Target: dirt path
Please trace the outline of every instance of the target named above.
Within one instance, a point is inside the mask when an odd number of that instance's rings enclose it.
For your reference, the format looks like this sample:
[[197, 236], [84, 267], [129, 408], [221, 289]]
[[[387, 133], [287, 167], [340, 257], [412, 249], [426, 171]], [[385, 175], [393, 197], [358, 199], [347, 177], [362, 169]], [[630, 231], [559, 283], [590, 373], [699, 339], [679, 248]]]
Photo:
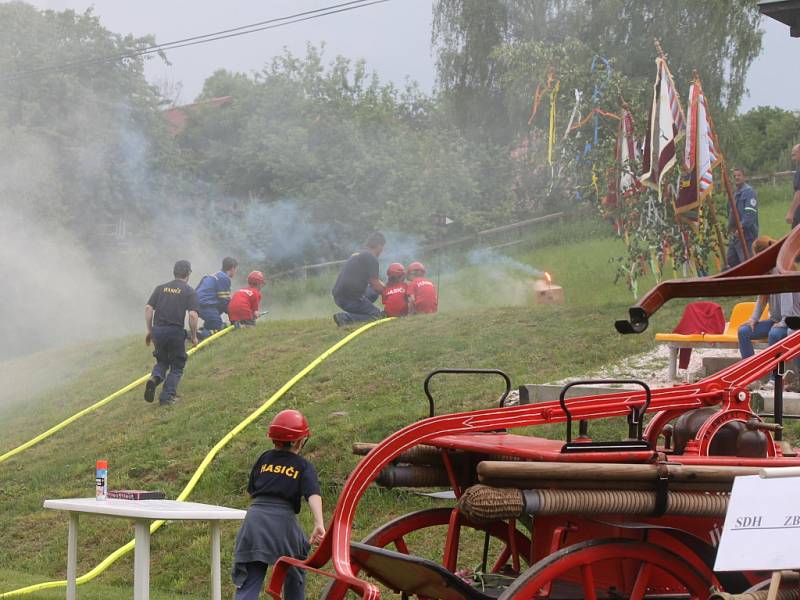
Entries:
[[[702, 361], [704, 357], [715, 356], [738, 357], [739, 353], [734, 349], [693, 349], [688, 370], [678, 370], [679, 381], [673, 381], [668, 377], [669, 365], [669, 355], [668, 348], [662, 344], [649, 352], [631, 356], [621, 361], [607, 365], [596, 371], [580, 376], [589, 379], [616, 378], [629, 378], [642, 379], [654, 388], [667, 387], [687, 381], [696, 381], [704, 376]], [[552, 383], [565, 383], [576, 378], [575, 376]]]

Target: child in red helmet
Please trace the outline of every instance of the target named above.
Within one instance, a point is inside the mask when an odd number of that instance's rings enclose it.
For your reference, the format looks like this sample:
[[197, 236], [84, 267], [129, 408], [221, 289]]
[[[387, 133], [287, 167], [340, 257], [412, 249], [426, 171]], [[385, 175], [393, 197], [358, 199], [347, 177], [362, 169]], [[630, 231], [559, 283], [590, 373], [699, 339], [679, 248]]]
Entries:
[[408, 306], [406, 284], [404, 280], [405, 276], [405, 269], [403, 265], [399, 263], [391, 263], [387, 270], [387, 282], [382, 294], [382, 302], [384, 306], [384, 311], [387, 317], [393, 317], [406, 316], [408, 313]]
[[407, 291], [409, 302], [409, 314], [426, 313], [436, 313], [438, 309], [438, 294], [433, 282], [424, 277], [426, 270], [423, 264], [417, 261], [415, 261], [408, 265], [408, 280]]
[[[268, 435], [275, 447], [263, 453], [251, 469], [247, 489], [252, 499], [243, 524], [236, 537], [232, 578], [236, 588], [235, 600], [257, 600], [263, 587], [268, 567], [283, 556], [305, 559], [310, 548], [309, 544], [295, 516], [300, 511], [301, 497], [306, 499], [313, 515], [314, 525], [310, 538], [312, 544], [320, 544], [325, 534], [320, 488], [315, 468], [299, 454], [310, 434], [308, 423], [303, 414], [295, 410], [284, 410], [277, 414], [269, 426]], [[305, 598], [305, 573], [295, 568], [289, 568], [284, 581], [283, 596], [284, 600], [301, 600]]]
[[261, 297], [261, 290], [266, 282], [263, 273], [259, 271], [252, 271], [248, 276], [247, 281], [249, 287], [238, 290], [232, 297], [228, 306], [228, 313], [231, 324], [237, 327], [248, 326], [254, 326], [258, 314]]

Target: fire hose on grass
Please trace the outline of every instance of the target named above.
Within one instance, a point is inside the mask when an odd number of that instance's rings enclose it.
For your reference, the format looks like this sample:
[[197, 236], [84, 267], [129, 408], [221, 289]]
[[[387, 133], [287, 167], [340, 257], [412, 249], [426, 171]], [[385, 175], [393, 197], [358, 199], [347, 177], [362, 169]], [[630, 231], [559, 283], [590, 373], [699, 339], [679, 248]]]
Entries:
[[[258, 408], [254, 411], [229, 432], [209, 451], [184, 488], [175, 500], [185, 501], [191, 493], [210, 464], [220, 451], [235, 437], [259, 417], [297, 383], [338, 350], [363, 333], [375, 326], [394, 320], [394, 318], [388, 318], [377, 321], [373, 321], [359, 328], [329, 348], [287, 382]], [[115, 562], [135, 548], [135, 541], [132, 540], [113, 552], [88, 572], [76, 579], [79, 586], [94, 579], [106, 570]], [[60, 580], [40, 583], [6, 592], [0, 594], [0, 598], [8, 598], [60, 587], [66, 587], [66, 580]], [[158, 530], [166, 521], [158, 520], [152, 523], [150, 527], [151, 534]]]
[[[129, 384], [88, 407], [81, 410], [42, 433], [22, 444], [0, 455], [0, 464], [5, 461], [46, 439], [86, 415], [91, 413], [121, 396], [146, 382], [150, 376], [149, 372]], [[212, 342], [218, 339], [232, 330], [234, 326], [230, 325], [225, 328], [215, 333], [202, 341], [196, 346], [190, 349], [186, 354], [190, 356]]]

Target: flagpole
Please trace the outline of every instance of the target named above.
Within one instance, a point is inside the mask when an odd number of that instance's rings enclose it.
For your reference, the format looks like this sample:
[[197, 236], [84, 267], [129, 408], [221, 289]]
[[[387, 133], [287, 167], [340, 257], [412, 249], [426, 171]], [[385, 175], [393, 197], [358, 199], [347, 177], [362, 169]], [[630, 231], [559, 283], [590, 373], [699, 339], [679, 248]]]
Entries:
[[[728, 173], [727, 163], [716, 133], [716, 130], [710, 110], [706, 106], [706, 118], [708, 119], [717, 152], [720, 159], [719, 163], [721, 167], [723, 180], [729, 204], [729, 208], [732, 212], [736, 226], [737, 232], [743, 248], [745, 260], [751, 258], [751, 250], [747, 245], [743, 230], [739, 213], [735, 203], [734, 196]], [[698, 82], [700, 81], [699, 73], [695, 72], [694, 75]]]

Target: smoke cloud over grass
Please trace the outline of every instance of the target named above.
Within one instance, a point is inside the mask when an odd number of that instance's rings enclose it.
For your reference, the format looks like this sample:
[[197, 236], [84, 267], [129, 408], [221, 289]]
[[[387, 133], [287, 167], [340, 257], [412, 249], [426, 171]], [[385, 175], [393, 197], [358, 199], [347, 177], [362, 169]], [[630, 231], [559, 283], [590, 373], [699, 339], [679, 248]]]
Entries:
[[467, 257], [468, 263], [471, 265], [494, 271], [516, 272], [528, 275], [535, 278], [540, 278], [544, 276], [544, 272], [532, 266], [514, 259], [509, 256], [501, 254], [495, 250], [483, 248], [470, 251]]

